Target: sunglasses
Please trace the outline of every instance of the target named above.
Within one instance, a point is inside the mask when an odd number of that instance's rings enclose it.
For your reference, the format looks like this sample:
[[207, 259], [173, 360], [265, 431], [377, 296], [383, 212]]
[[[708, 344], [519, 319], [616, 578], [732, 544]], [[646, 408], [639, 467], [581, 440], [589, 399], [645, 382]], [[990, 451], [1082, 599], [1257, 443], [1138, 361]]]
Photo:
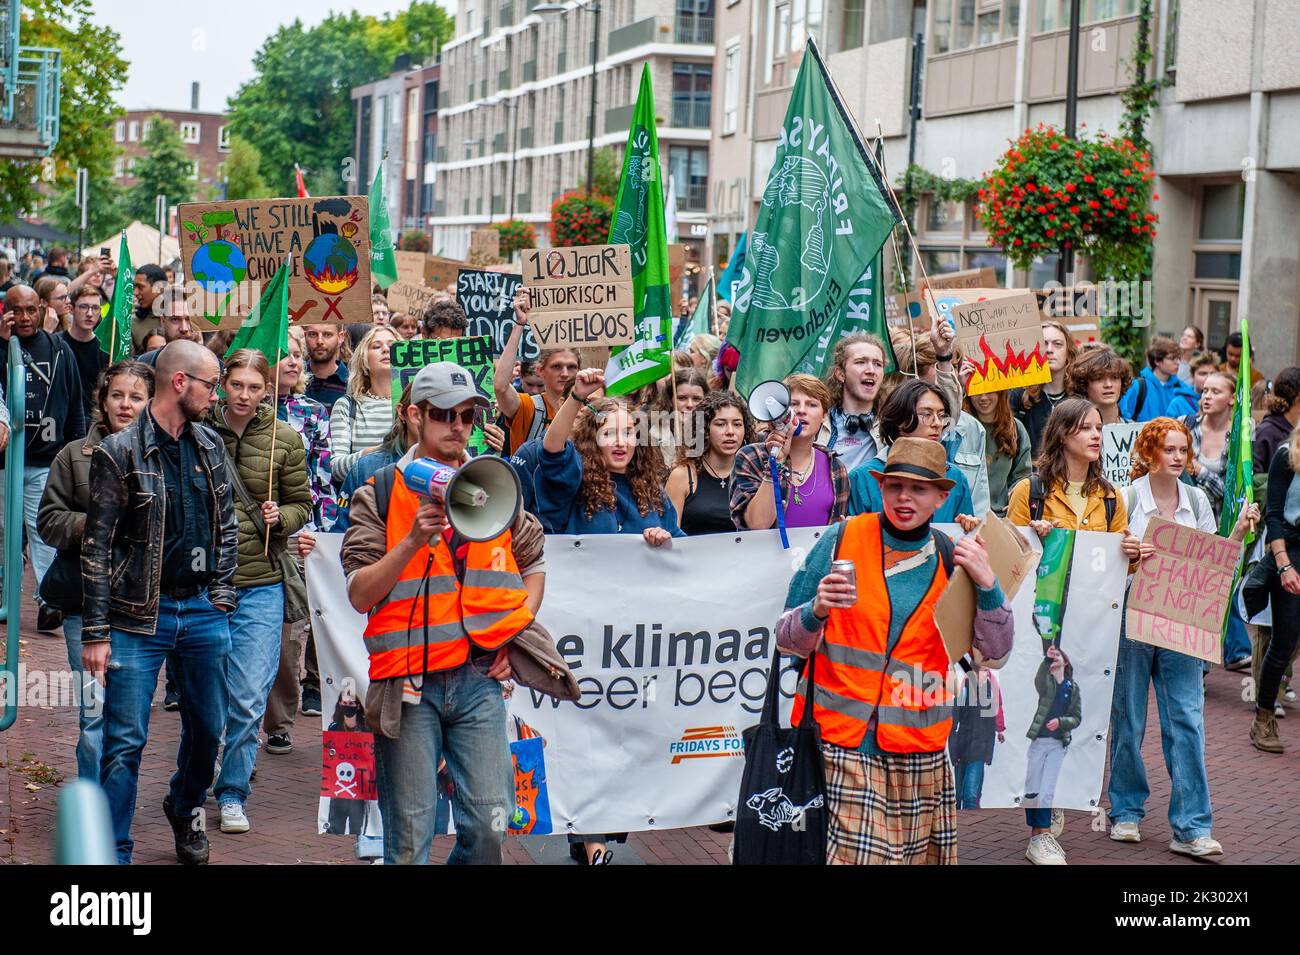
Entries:
[[468, 427], [473, 425], [479, 413], [479, 409], [477, 407], [458, 412], [454, 409], [448, 409], [426, 408], [426, 413], [430, 419], [443, 423], [451, 424], [459, 417], [462, 424]]

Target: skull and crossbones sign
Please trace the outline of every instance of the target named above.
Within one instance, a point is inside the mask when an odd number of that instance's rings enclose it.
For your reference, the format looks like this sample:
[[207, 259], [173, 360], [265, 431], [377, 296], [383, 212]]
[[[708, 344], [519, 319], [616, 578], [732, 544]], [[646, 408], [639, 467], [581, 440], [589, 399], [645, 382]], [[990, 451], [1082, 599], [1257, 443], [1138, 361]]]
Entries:
[[356, 770], [352, 763], [346, 762], [340, 762], [335, 768], [335, 798], [359, 798], [356, 789], [357, 783]]

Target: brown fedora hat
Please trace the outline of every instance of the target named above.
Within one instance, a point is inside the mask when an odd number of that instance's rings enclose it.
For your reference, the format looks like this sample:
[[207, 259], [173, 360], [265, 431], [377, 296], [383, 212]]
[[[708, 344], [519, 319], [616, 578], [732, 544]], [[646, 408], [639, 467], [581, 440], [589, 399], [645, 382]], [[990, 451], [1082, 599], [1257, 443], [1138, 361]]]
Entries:
[[900, 437], [890, 447], [884, 470], [868, 472], [881, 484], [886, 476], [895, 476], [932, 483], [945, 490], [950, 490], [956, 482], [946, 477], [947, 457], [943, 445], [939, 442], [927, 439], [911, 437]]

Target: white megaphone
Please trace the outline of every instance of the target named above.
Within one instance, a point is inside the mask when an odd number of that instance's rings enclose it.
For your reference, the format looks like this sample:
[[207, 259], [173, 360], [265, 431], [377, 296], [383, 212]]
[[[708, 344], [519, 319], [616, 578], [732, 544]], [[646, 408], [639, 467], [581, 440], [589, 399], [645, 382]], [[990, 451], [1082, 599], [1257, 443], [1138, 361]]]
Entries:
[[[748, 407], [751, 415], [755, 420], [772, 423], [773, 428], [779, 431], [785, 431], [789, 426], [793, 418], [789, 409], [791, 398], [788, 388], [780, 380], [767, 380], [754, 387], [748, 399]], [[796, 436], [802, 429], [801, 421], [796, 428]]]
[[480, 456], [458, 468], [446, 465], [429, 458], [417, 458], [408, 463], [403, 472], [403, 478], [409, 490], [418, 495], [444, 503], [448, 522], [454, 531], [470, 541], [482, 542], [491, 540], [512, 526], [522, 505], [522, 493], [518, 478], [512, 466], [500, 457]]

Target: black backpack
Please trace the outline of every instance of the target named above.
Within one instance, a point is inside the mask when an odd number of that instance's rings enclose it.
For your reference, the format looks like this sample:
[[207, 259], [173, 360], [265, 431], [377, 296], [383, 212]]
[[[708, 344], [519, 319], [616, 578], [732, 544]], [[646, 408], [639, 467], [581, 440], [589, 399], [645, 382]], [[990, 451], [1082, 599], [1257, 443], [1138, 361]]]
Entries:
[[[1041, 520], [1044, 509], [1046, 491], [1040, 476], [1035, 472], [1030, 474], [1029, 497], [1029, 513], [1031, 521]], [[1103, 499], [1106, 517], [1106, 531], [1110, 530], [1116, 508], [1116, 497], [1112, 494]]]

